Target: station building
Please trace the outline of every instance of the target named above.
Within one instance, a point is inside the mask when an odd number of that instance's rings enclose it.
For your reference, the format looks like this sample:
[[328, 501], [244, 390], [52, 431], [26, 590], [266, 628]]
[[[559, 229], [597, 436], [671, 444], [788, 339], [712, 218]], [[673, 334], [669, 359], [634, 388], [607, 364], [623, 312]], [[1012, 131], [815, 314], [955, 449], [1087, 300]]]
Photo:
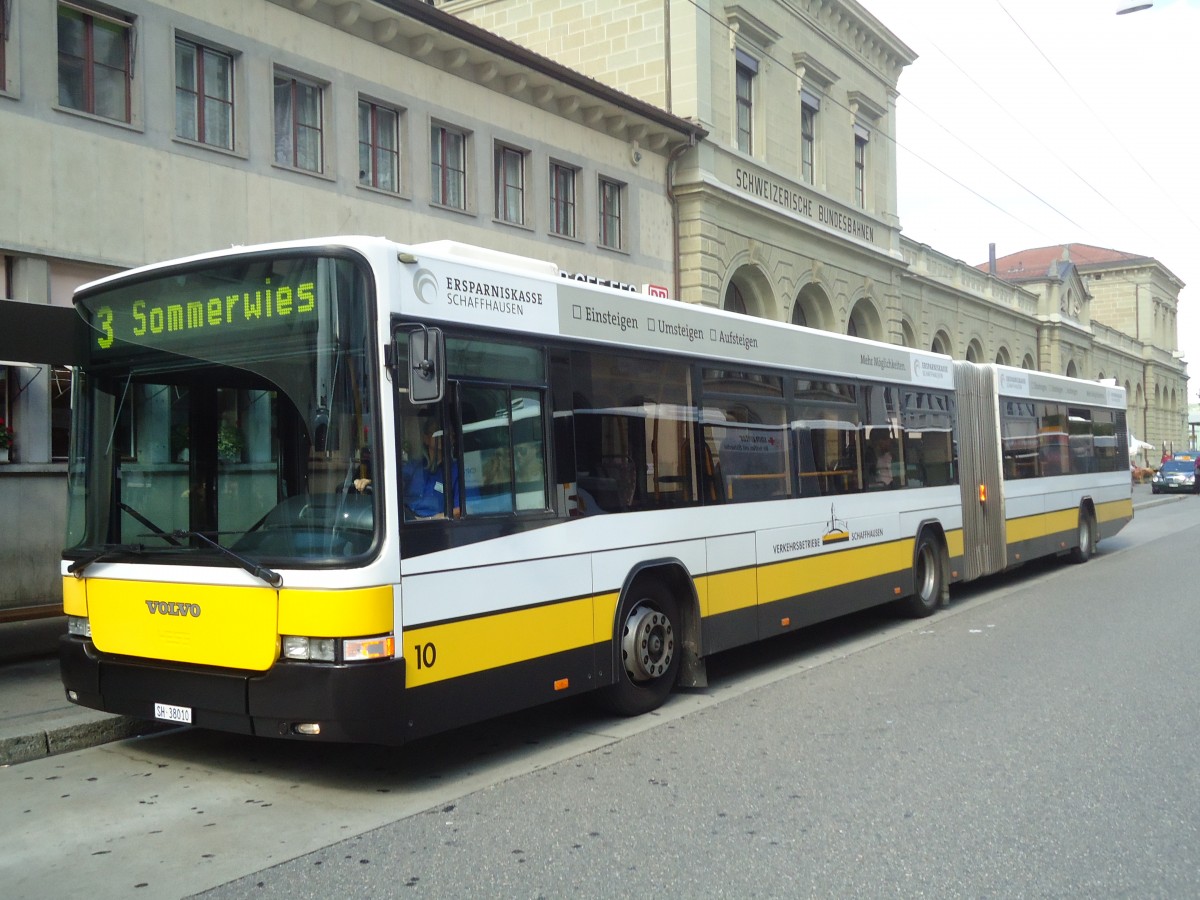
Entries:
[[[16, 434], [6, 462], [0, 459], [0, 621], [58, 612], [72, 359], [77, 350], [63, 339], [72, 291], [81, 283], [131, 266], [237, 244], [331, 233], [372, 233], [410, 242], [449, 238], [552, 261], [570, 276], [633, 286], [658, 285], [679, 300], [947, 353], [955, 357], [1116, 380], [1130, 389], [1131, 418], [1154, 445], [1185, 438], [1184, 370], [1172, 333], [1180, 283], [1151, 259], [1142, 279], [1088, 270], [1079, 258], [1028, 281], [954, 259], [903, 235], [897, 208], [895, 143], [898, 82], [915, 53], [854, 0], [592, 0], [586, 4], [540, 0], [0, 0], [0, 260], [0, 415]], [[1146, 332], [1119, 309], [1151, 298], [1173, 313]], [[1061, 307], [1064, 289], [1079, 302]]]
[[531, 0], [438, 0], [441, 7], [615, 87], [697, 122], [710, 134], [680, 160], [672, 186], [680, 202], [679, 299], [949, 354], [959, 359], [999, 363], [1092, 379], [1110, 378], [1127, 388], [1133, 433], [1156, 446], [1186, 446], [1186, 367], [1178, 351], [1175, 315], [1182, 283], [1154, 258], [1074, 245], [1063, 259], [1063, 247], [1006, 255], [1002, 261], [1028, 257], [1026, 276], [954, 259], [903, 234], [897, 208], [896, 103], [902, 70], [920, 62], [900, 38], [854, 0], [748, 0], [732, 3], [713, 0]]
[[0, 416], [16, 435], [0, 469], [0, 621], [61, 612], [60, 552], [65, 532], [70, 393], [72, 293], [80, 284], [129, 267], [235, 245], [337, 233], [381, 234], [403, 242], [452, 239], [555, 262], [566, 275], [633, 286], [673, 284], [675, 255], [668, 171], [671, 159], [704, 138], [700, 127], [417, 0], [341, 3], [256, 0], [0, 0], [0, 267]]

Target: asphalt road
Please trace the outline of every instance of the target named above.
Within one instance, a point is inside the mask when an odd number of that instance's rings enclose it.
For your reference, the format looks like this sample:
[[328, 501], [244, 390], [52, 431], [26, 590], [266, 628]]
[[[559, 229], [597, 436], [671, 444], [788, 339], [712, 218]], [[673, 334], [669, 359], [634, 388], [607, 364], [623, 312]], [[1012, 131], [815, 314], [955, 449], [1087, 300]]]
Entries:
[[1200, 896], [1200, 772], [1191, 759], [1200, 735], [1195, 577], [1200, 501], [1190, 497], [1146, 510], [1087, 565], [1044, 564], [955, 590], [951, 609], [915, 624], [874, 612], [715, 659], [705, 692], [677, 694], [657, 715], [614, 722], [575, 702], [463, 730], [400, 750], [306, 746], [187, 731], [125, 742], [0, 770], [0, 878], [6, 897], [123, 897], [288, 898], [348, 896], [626, 897], [1171, 897]]

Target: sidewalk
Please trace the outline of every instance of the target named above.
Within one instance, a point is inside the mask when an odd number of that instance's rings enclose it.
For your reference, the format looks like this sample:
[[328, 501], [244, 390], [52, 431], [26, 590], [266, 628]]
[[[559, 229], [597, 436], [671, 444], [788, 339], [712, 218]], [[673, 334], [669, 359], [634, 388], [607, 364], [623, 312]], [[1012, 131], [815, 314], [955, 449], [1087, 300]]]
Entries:
[[67, 700], [59, 675], [56, 637], [65, 630], [64, 619], [56, 618], [5, 626], [5, 643], [0, 644], [0, 767], [84, 748], [156, 730], [156, 724], [123, 716], [116, 716], [74, 705]]
[[[56, 637], [65, 627], [62, 618], [28, 623], [22, 627], [27, 633], [20, 636], [22, 645], [41, 648], [41, 654], [25, 659], [0, 645], [0, 767], [89, 747], [159, 730], [161, 726], [155, 723], [123, 716], [116, 716], [77, 706], [67, 700], [60, 680], [56, 650]], [[1134, 510], [1183, 499], [1186, 495], [1152, 496], [1148, 485], [1134, 485]]]

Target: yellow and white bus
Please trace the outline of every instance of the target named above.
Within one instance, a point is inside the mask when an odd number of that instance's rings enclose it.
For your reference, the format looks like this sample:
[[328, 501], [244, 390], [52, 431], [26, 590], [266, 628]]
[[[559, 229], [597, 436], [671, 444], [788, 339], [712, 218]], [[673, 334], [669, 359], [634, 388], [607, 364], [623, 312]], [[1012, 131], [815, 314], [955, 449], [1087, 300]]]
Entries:
[[339, 237], [228, 250], [131, 271], [80, 287], [74, 301], [88, 332], [89, 357], [76, 379], [67, 543], [62, 566], [68, 632], [61, 644], [62, 679], [71, 701], [101, 710], [234, 732], [299, 739], [395, 743], [584, 691], [625, 715], [655, 709], [676, 685], [703, 686], [708, 655], [881, 603], [921, 617], [948, 601], [949, 586], [1049, 554], [1070, 553], [1082, 560], [1132, 518], [1124, 392], [1118, 387], [993, 366], [751, 318], [563, 278], [554, 265], [447, 242], [403, 246], [381, 238]]

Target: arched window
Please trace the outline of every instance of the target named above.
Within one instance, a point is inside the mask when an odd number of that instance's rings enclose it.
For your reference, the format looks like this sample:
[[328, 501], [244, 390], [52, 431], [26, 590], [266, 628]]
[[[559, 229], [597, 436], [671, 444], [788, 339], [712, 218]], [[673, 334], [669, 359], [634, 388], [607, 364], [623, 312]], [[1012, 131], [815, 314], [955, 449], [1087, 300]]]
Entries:
[[723, 306], [725, 310], [743, 314], [748, 314], [747, 307], [743, 296], [739, 288], [736, 283], [731, 282], [726, 293]]

